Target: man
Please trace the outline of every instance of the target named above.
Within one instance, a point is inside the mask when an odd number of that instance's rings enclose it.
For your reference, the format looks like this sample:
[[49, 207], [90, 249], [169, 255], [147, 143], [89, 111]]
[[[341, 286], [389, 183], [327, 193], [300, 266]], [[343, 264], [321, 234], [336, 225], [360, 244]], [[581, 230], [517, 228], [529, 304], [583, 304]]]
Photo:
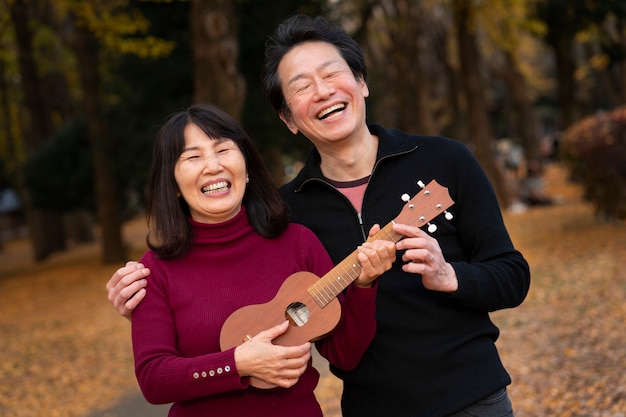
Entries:
[[[478, 162], [461, 143], [442, 137], [415, 136], [366, 123], [367, 73], [361, 48], [342, 30], [330, 25], [321, 18], [294, 16], [279, 26], [267, 44], [263, 81], [266, 97], [281, 119], [294, 134], [302, 133], [315, 147], [298, 176], [280, 189], [294, 215], [293, 221], [309, 227], [321, 240], [336, 264], [367, 238], [367, 231], [374, 224], [386, 224], [394, 219], [402, 209], [401, 194], [413, 195], [420, 191], [420, 182], [427, 183], [433, 179], [447, 188], [455, 204], [450, 210], [453, 220], [435, 219], [439, 229], [432, 235], [414, 226], [394, 223], [393, 230], [405, 238], [396, 244], [402, 259], [376, 281], [376, 335], [355, 369], [348, 371], [331, 368], [343, 380], [342, 411], [344, 416], [513, 416], [506, 390], [511, 381], [499, 358], [495, 345], [500, 330], [489, 319], [489, 312], [519, 305], [527, 294], [530, 282], [529, 266], [521, 254], [514, 248], [504, 225], [494, 192]], [[135, 282], [125, 291], [126, 283], [145, 276], [142, 268], [125, 277], [113, 275], [109, 288], [109, 298], [120, 312], [126, 313], [140, 301], [127, 297], [143, 286]]]

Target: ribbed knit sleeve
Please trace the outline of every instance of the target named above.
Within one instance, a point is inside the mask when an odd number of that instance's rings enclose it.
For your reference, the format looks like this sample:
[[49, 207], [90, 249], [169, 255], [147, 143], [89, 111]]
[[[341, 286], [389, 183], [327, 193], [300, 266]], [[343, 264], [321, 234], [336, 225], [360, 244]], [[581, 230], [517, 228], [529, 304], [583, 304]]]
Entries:
[[332, 333], [317, 343], [316, 346], [321, 355], [327, 359], [332, 366], [344, 370], [350, 370], [356, 367], [374, 337], [376, 330], [376, 291], [377, 285], [371, 288], [359, 288], [351, 284], [340, 298], [342, 305], [342, 317], [340, 322]]
[[[467, 148], [452, 141], [448, 141], [448, 149], [443, 148], [451, 162], [449, 168], [449, 174], [442, 173], [442, 177], [446, 177], [455, 203], [453, 210], [455, 217], [452, 222], [455, 234], [447, 233], [448, 229], [442, 228], [441, 233], [434, 234], [441, 244], [444, 255], [456, 271], [459, 287], [453, 298], [468, 307], [487, 312], [518, 306], [525, 298], [528, 292], [530, 283], [530, 273], [528, 264], [521, 254], [515, 249], [505, 227], [495, 194], [485, 173], [477, 161]], [[447, 238], [453, 235], [457, 240]], [[434, 159], [440, 160], [443, 156]]]
[[[354, 368], [358, 363], [374, 336], [376, 328], [375, 316], [376, 286], [372, 288], [359, 288], [349, 284], [347, 289], [338, 298], [341, 304], [341, 318], [336, 328], [327, 336], [316, 342], [316, 346], [321, 355], [327, 359], [331, 365], [348, 370]], [[303, 259], [315, 260], [315, 264], [310, 266], [310, 271], [321, 277], [327, 273], [332, 267], [332, 262], [321, 243], [310, 230], [299, 225], [292, 225], [291, 228], [297, 228], [302, 234], [302, 240], [308, 242], [303, 248]]]
[[[152, 271], [147, 290], [149, 294], [133, 314], [133, 344], [135, 353], [137, 378], [145, 398], [152, 403], [167, 403], [187, 400], [203, 396], [244, 389], [248, 386], [247, 379], [242, 380], [237, 372], [234, 359], [234, 348], [223, 352], [214, 352], [191, 357], [183, 357], [177, 349], [177, 328], [168, 298], [168, 286], [161, 268], [153, 253], [149, 252], [140, 261]], [[189, 302], [194, 299], [190, 295]], [[201, 268], [201, 264], [195, 266]]]

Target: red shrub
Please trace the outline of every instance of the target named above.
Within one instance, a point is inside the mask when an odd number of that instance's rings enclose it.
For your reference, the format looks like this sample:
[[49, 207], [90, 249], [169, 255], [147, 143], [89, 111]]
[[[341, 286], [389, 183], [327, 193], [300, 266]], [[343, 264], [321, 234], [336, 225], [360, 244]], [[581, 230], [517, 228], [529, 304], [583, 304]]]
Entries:
[[584, 188], [584, 197], [595, 206], [598, 215], [608, 220], [615, 219], [626, 219], [626, 105], [609, 112], [590, 116], [571, 126], [563, 135], [561, 146], [561, 157], [570, 164], [573, 179], [581, 183]]

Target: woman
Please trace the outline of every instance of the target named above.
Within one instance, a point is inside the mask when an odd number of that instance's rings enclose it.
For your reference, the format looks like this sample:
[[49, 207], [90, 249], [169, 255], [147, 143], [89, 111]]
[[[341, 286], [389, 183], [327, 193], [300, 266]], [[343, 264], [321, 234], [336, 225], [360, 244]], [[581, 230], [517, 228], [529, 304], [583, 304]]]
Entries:
[[[285, 279], [297, 271], [310, 271], [320, 277], [332, 268], [332, 262], [317, 238], [305, 227], [288, 223], [288, 212], [250, 139], [239, 125], [223, 111], [208, 105], [195, 105], [170, 117], [158, 133], [154, 147], [148, 194], [148, 249], [140, 261], [150, 272], [144, 299], [132, 314], [132, 334], [136, 376], [146, 399], [153, 403], [173, 403], [169, 416], [322, 416], [313, 392], [320, 376], [311, 364], [310, 343], [288, 347], [275, 345], [270, 342], [289, 328], [287, 321], [251, 337], [247, 342], [222, 352], [219, 345], [220, 329], [231, 313], [246, 305], [265, 303], [272, 299]], [[389, 268], [395, 256], [393, 242], [377, 241], [363, 244], [358, 255], [363, 267], [359, 277], [342, 298], [342, 319], [333, 333], [318, 343], [319, 350], [336, 366], [347, 369], [355, 367], [375, 333], [375, 288], [369, 288], [376, 277]], [[250, 376], [279, 387], [263, 391], [250, 386]]]

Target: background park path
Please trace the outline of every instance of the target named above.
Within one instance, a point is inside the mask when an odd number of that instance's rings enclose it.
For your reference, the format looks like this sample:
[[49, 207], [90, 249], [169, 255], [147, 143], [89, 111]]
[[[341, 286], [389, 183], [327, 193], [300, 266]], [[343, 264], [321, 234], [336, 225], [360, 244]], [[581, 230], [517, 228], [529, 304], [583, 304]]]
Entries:
[[[505, 214], [505, 220], [515, 244], [530, 261], [533, 280], [528, 298], [519, 308], [494, 313], [493, 319], [503, 332], [497, 344], [505, 365], [512, 375], [513, 383], [509, 390], [518, 417], [626, 417], [626, 226], [623, 222], [610, 224], [596, 221], [591, 206], [581, 201], [580, 189], [566, 181], [566, 171], [558, 165], [551, 165], [546, 173], [547, 194], [559, 198], [560, 204]], [[96, 244], [78, 246], [38, 264], [32, 264], [29, 244], [25, 239], [7, 241], [0, 253], [0, 417], [164, 417], [168, 408], [147, 405], [139, 392], [133, 371], [129, 323], [116, 314], [106, 299], [105, 283], [117, 267], [99, 263], [99, 249]], [[314, 363], [323, 375], [317, 392], [327, 417], [339, 417], [340, 382], [327, 372], [327, 364], [317, 356]], [[137, 259], [144, 250], [145, 225], [141, 218], [125, 224], [124, 235], [131, 249], [130, 259]]]

